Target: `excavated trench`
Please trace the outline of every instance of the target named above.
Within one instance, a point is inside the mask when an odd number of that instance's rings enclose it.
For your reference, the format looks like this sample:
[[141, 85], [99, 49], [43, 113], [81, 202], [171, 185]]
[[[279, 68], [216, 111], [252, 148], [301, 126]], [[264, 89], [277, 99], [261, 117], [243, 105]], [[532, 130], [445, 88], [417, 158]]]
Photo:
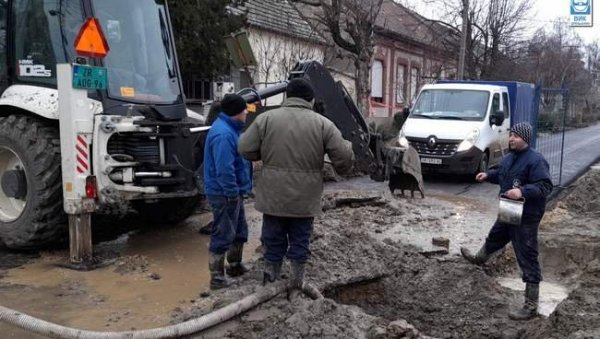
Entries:
[[[467, 266], [459, 259], [434, 260], [419, 258], [402, 258], [405, 264], [398, 264], [383, 277], [333, 287], [325, 291], [325, 296], [341, 304], [358, 306], [367, 313], [391, 321], [399, 318], [404, 319], [426, 334], [438, 338], [549, 338], [549, 332], [537, 333], [540, 328], [552, 327], [552, 322], [565, 316], [562, 307], [558, 316], [553, 312], [563, 301], [576, 304], [589, 309], [592, 315], [598, 316], [598, 311], [592, 310], [600, 305], [593, 298], [580, 300], [578, 295], [587, 289], [596, 289], [591, 282], [597, 281], [588, 276], [596, 271], [597, 278], [598, 261], [592, 261], [600, 256], [600, 247], [596, 238], [596, 244], [585, 246], [551, 247], [545, 243], [541, 248], [541, 257], [546, 279], [541, 285], [540, 312], [543, 316], [531, 322], [515, 322], [508, 319], [507, 315], [510, 308], [519, 306], [524, 287], [511, 254], [506, 253], [482, 269]], [[600, 329], [600, 320], [588, 319], [590, 329]], [[556, 338], [567, 338], [571, 333], [567, 324], [565, 336], [557, 334]], [[572, 311], [567, 316], [577, 318], [578, 312]], [[572, 297], [568, 296], [572, 291], [576, 292]]]
[[[428, 258], [405, 249], [404, 244], [388, 242], [398, 248], [396, 255], [386, 258], [386, 272], [383, 277], [330, 287], [325, 292], [325, 296], [341, 304], [358, 306], [367, 313], [391, 321], [401, 318], [412, 324], [423, 333], [438, 338], [600, 338], [600, 292], [598, 288], [600, 280], [600, 205], [600, 171], [592, 171], [578, 182], [572, 190], [563, 196], [542, 222], [539, 238], [540, 260], [544, 277], [540, 287], [540, 317], [528, 322], [516, 322], [508, 319], [507, 314], [510, 309], [520, 305], [524, 288], [512, 249], [508, 248], [498, 255], [482, 268], [471, 266], [450, 251], [450, 255]], [[406, 232], [412, 235], [415, 231], [411, 228]]]

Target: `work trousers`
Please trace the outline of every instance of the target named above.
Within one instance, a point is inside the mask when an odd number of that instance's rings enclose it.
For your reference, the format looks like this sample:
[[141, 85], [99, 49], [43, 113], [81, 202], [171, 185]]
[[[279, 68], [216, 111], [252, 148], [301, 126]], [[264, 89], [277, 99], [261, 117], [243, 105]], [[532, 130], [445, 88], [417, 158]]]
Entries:
[[208, 195], [207, 199], [212, 209], [213, 217], [213, 222], [212, 231], [210, 239], [209, 251], [214, 254], [225, 254], [233, 243], [245, 243], [248, 239], [248, 225], [246, 221], [243, 199], [241, 196], [233, 199], [223, 196]]
[[278, 262], [282, 261], [285, 255], [290, 260], [302, 263], [306, 262], [310, 254], [309, 245], [313, 227], [314, 217], [299, 218], [291, 217], [281, 217], [264, 214], [261, 239], [265, 251], [264, 258], [271, 262]]
[[490, 254], [502, 249], [508, 242], [512, 243], [516, 256], [518, 264], [522, 272], [522, 278], [523, 282], [537, 284], [542, 280], [541, 271], [538, 259], [538, 242], [537, 238], [538, 232], [539, 222], [517, 225], [512, 225], [503, 223], [496, 221], [489, 233], [485, 243], [486, 252]]

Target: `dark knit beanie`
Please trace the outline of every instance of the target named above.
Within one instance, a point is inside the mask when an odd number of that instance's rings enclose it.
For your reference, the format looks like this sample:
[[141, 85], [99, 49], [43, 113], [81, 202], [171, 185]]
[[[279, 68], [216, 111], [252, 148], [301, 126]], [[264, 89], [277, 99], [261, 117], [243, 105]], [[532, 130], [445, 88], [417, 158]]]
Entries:
[[295, 97], [301, 98], [307, 101], [311, 101], [314, 97], [314, 92], [312, 87], [310, 83], [306, 80], [302, 78], [293, 78], [288, 84], [286, 90], [286, 94], [288, 98]]
[[247, 108], [246, 101], [240, 95], [234, 94], [226, 94], [221, 101], [221, 110], [229, 116], [234, 116], [239, 114]]
[[517, 135], [522, 139], [528, 144], [530, 143], [532, 132], [532, 127], [529, 123], [525, 122], [515, 124], [511, 129], [510, 132], [511, 132]]

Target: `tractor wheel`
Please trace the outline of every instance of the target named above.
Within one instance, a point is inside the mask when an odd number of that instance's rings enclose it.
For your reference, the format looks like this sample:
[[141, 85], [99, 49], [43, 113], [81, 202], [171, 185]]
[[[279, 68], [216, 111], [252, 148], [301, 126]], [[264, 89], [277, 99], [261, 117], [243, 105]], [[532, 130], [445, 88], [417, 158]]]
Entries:
[[199, 195], [197, 196], [181, 198], [161, 199], [156, 202], [148, 203], [144, 201], [133, 201], [132, 204], [133, 209], [136, 210], [140, 219], [147, 223], [155, 225], [168, 224], [176, 224], [188, 218], [200, 206], [201, 198]]
[[61, 163], [59, 133], [58, 128], [35, 118], [19, 115], [11, 115], [0, 119], [0, 238], [7, 247], [15, 249], [30, 249], [51, 243], [66, 235], [67, 227], [66, 215], [63, 208]]

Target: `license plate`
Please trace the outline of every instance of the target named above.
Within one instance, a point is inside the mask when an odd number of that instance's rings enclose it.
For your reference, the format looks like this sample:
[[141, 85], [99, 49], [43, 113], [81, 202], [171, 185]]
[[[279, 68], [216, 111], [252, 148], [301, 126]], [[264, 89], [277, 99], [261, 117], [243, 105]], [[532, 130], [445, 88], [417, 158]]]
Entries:
[[442, 164], [442, 159], [434, 158], [420, 158], [420, 162], [426, 164], [431, 164], [438, 165]]
[[73, 88], [83, 89], [102, 90], [106, 89], [107, 81], [107, 69], [104, 67], [100, 67], [83, 65], [75, 64], [73, 67], [72, 78], [72, 82]]

